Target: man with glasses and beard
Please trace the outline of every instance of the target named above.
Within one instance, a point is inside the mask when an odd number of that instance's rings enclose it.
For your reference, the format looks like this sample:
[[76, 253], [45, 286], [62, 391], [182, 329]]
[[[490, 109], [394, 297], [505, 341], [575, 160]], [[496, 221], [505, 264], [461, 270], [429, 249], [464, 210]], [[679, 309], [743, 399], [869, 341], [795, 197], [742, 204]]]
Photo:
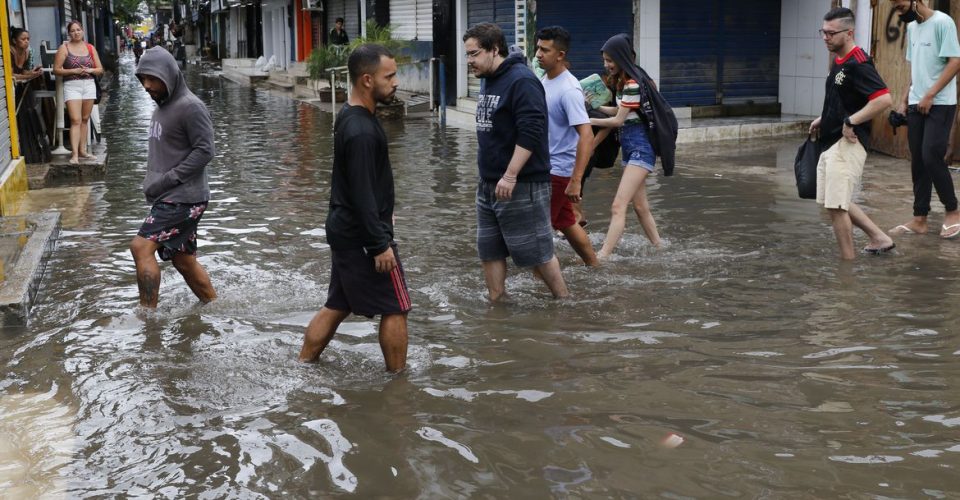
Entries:
[[892, 250], [895, 246], [891, 238], [876, 226], [853, 200], [860, 183], [866, 158], [866, 148], [870, 135], [870, 122], [877, 115], [892, 105], [889, 91], [870, 59], [854, 42], [855, 19], [852, 10], [845, 8], [835, 8], [826, 14], [820, 33], [828, 51], [836, 57], [827, 79], [824, 103], [821, 115], [810, 124], [810, 134], [819, 133], [822, 152], [817, 170], [817, 202], [828, 210], [839, 247], [841, 260], [854, 260], [853, 225], [865, 231], [870, 240], [863, 252], [870, 254], [880, 254]]
[[477, 219], [477, 244], [490, 300], [494, 303], [505, 296], [506, 259], [509, 255], [517, 266], [534, 269], [534, 274], [544, 280], [554, 297], [567, 297], [568, 292], [554, 251], [550, 212], [551, 184], [546, 101], [543, 87], [520, 53], [509, 54], [503, 34], [497, 24], [481, 23], [470, 28], [463, 36], [468, 66], [482, 82], [476, 110], [479, 180], [476, 199]]
[[348, 70], [352, 85], [350, 97], [337, 116], [334, 129], [334, 161], [332, 174], [330, 208], [325, 225], [327, 240], [331, 250], [331, 279], [326, 303], [308, 325], [299, 358], [303, 362], [315, 362], [332, 339], [338, 327], [351, 313], [371, 317], [380, 314], [379, 341], [388, 372], [399, 372], [405, 368], [407, 353], [407, 317], [411, 304], [404, 274], [393, 237], [394, 185], [386, 135], [375, 115], [376, 103], [389, 103], [398, 88], [397, 65], [392, 54], [380, 45], [366, 44], [353, 51], [348, 60]]

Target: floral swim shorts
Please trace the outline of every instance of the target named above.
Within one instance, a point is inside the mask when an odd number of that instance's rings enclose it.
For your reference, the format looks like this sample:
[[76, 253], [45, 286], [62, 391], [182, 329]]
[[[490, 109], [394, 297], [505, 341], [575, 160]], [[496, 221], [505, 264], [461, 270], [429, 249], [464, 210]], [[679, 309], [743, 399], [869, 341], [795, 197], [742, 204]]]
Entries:
[[159, 244], [158, 254], [163, 261], [170, 261], [177, 252], [195, 255], [197, 250], [197, 226], [209, 202], [187, 203], [173, 203], [158, 201], [152, 206], [149, 214], [144, 221], [137, 234]]

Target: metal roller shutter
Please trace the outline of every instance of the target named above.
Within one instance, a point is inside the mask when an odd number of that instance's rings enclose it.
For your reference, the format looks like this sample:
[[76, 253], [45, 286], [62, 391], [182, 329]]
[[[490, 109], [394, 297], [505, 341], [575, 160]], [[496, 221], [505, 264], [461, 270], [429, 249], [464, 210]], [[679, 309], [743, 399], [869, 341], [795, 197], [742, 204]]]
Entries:
[[[486, 22], [497, 23], [503, 32], [508, 46], [514, 44], [516, 40], [516, 34], [515, 5], [513, 0], [470, 0], [467, 7], [468, 26]], [[479, 93], [480, 81], [468, 69], [468, 97], [476, 97]]]
[[722, 102], [726, 104], [751, 101], [756, 102], [777, 102], [779, 90], [779, 60], [781, 4], [780, 0], [740, 0], [734, 5], [728, 0], [724, 4], [724, 16], [728, 21], [723, 33]]
[[779, 68], [780, 0], [673, 0], [661, 4], [661, 91], [673, 106], [701, 106], [748, 102], [775, 102], [778, 94]]
[[720, 22], [720, 2], [716, 0], [675, 0], [661, 3], [661, 92], [672, 106], [712, 105], [717, 103], [718, 90], [717, 79], [719, 64], [719, 47], [717, 41]]
[[[12, 160], [11, 139], [11, 125], [9, 121], [7, 109], [6, 89], [6, 85], [0, 85], [0, 172], [8, 166]], [[5, 70], [2, 57], [0, 59], [0, 75]]]
[[[600, 50], [603, 44], [612, 36], [619, 33], [633, 33], [633, 16], [631, 3], [620, 0], [594, 0], [588, 9], [584, 9], [582, 0], [552, 0], [538, 4], [537, 19], [537, 28], [559, 25], [571, 33], [571, 46], [567, 54], [567, 60], [571, 63], [570, 70], [575, 76], [581, 79], [593, 73], [604, 74], [604, 69]], [[527, 42], [533, 44], [535, 39]]]
[[391, 26], [393, 26], [393, 37], [400, 40], [432, 41], [433, 5], [432, 0], [391, 0], [389, 16]]

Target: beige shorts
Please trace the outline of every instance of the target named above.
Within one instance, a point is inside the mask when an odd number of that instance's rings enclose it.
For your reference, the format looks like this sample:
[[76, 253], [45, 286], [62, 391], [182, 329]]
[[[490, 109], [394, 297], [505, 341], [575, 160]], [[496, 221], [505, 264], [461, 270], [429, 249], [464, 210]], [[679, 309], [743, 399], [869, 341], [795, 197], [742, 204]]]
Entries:
[[853, 143], [842, 137], [838, 142], [821, 154], [817, 168], [817, 203], [829, 209], [837, 209], [848, 210], [854, 196], [860, 187], [861, 179], [866, 158], [866, 152], [864, 148], [859, 142]]

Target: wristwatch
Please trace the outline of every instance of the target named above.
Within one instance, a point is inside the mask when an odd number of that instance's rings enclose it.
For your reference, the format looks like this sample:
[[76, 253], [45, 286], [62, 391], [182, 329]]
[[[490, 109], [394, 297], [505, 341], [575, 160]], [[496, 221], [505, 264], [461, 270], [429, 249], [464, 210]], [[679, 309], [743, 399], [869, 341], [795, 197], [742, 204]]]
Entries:
[[852, 128], [856, 126], [851, 122], [849, 115], [844, 119], [843, 123], [848, 126]]

